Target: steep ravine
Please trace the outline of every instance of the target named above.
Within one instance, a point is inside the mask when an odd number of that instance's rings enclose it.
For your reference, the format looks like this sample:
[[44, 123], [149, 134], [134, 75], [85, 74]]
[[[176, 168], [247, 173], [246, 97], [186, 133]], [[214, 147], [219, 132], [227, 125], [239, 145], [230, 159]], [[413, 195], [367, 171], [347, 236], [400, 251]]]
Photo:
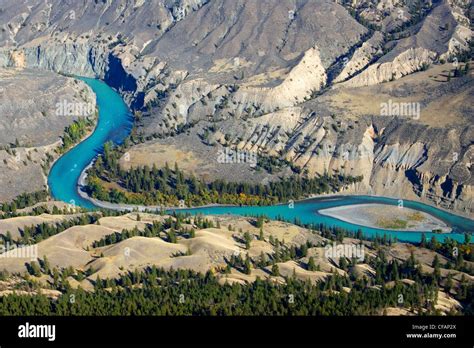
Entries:
[[140, 107], [140, 98], [138, 98], [136, 79], [129, 73], [125, 71], [120, 58], [114, 55], [106, 46], [85, 44], [62, 44], [31, 47], [27, 47], [17, 50], [6, 50], [0, 52], [0, 62], [5, 62], [4, 67], [25, 68], [53, 71], [62, 74], [98, 78], [102, 79], [108, 84], [120, 92], [129, 105]]

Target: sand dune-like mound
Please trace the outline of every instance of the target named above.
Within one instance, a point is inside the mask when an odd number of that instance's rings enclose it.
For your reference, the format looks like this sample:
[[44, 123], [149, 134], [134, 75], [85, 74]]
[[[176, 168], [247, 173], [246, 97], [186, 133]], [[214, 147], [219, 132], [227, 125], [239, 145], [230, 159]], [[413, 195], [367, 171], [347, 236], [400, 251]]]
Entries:
[[179, 255], [187, 251], [185, 246], [166, 242], [159, 238], [134, 237], [107, 247], [101, 248], [103, 256], [87, 266], [97, 272], [90, 278], [95, 279], [98, 275], [102, 278], [112, 278], [117, 276], [121, 273], [123, 269], [139, 269], [151, 265], [155, 265], [159, 266], [161, 261], [166, 261], [175, 255]]
[[358, 264], [351, 268], [350, 273], [356, 277], [357, 278], [362, 278], [364, 277], [371, 278], [375, 276], [376, 272], [370, 265], [366, 264]]
[[399, 260], [404, 261], [411, 257], [412, 252], [417, 261], [423, 264], [430, 265], [433, 263], [436, 254], [440, 262], [440, 264], [444, 264], [448, 261], [445, 257], [431, 250], [424, 248], [415, 248], [413, 245], [404, 243], [394, 243], [390, 249], [389, 256]]
[[0, 220], [0, 235], [6, 235], [8, 231], [11, 233], [12, 238], [17, 239], [15, 238], [21, 237], [20, 230], [22, 230], [26, 227], [39, 225], [43, 223], [49, 223], [47, 224], [55, 223], [69, 219], [79, 216], [75, 214], [69, 215], [58, 215], [42, 214], [37, 216], [22, 216], [6, 219]]
[[212, 261], [208, 255], [202, 254], [193, 255], [176, 257], [161, 261], [155, 265], [168, 270], [171, 269], [183, 269], [192, 270], [200, 273], [204, 273], [210, 270], [214, 269], [212, 265]]
[[90, 252], [86, 250], [95, 241], [100, 239], [104, 236], [115, 232], [108, 228], [96, 225], [87, 225], [85, 226], [75, 226], [70, 228], [63, 232], [49, 238], [34, 245], [31, 249], [35, 255], [28, 255], [28, 257], [17, 257], [16, 250], [11, 250], [1, 254], [0, 261], [0, 270], [6, 269], [10, 272], [23, 272], [27, 271], [26, 264], [39, 258], [42, 259], [46, 255], [52, 267], [66, 267], [70, 266], [78, 268], [81, 268], [93, 259]]
[[[100, 225], [115, 230], [120, 231], [124, 229], [128, 229], [130, 230], [136, 227], [139, 229], [143, 229], [146, 224], [146, 219], [143, 218], [143, 222], [141, 221], [137, 221], [137, 214], [127, 214], [119, 217], [104, 217], [99, 220]], [[143, 217], [140, 215], [140, 219]]]
[[[293, 261], [288, 261], [283, 263], [278, 263], [279, 271], [281, 276], [288, 277], [296, 277], [297, 279], [310, 280], [313, 284], [328, 277], [330, 273], [318, 271], [309, 271], [301, 267], [300, 265]], [[271, 266], [267, 269], [271, 270]], [[344, 274], [346, 272], [340, 271]]]
[[208, 230], [203, 230], [196, 233], [196, 237], [186, 241], [183, 241], [183, 244], [188, 246], [189, 250], [194, 254], [199, 254], [203, 253], [208, 255], [217, 261], [222, 261], [225, 256], [229, 257], [233, 254], [240, 253], [241, 249], [236, 241], [232, 239], [232, 235], [217, 229], [206, 229]]
[[438, 299], [435, 308], [443, 312], [443, 313], [448, 312], [452, 310], [458, 310], [462, 308], [462, 306], [460, 302], [446, 294], [444, 291], [438, 291]]

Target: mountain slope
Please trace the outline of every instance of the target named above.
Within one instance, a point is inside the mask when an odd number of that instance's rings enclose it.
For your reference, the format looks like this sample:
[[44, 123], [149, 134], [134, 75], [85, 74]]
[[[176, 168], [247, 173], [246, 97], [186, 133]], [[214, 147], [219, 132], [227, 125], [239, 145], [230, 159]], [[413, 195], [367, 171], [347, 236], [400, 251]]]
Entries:
[[[137, 131], [145, 140], [141, 148], [186, 130], [189, 134], [182, 147], [194, 148], [198, 142], [257, 152], [260, 157], [273, 156], [293, 162], [309, 175], [331, 173], [364, 174], [363, 184], [350, 188], [352, 192], [381, 194], [420, 199], [471, 214], [472, 210], [472, 108], [468, 102], [472, 96], [472, 72], [453, 78], [457, 66], [467, 70], [462, 62], [471, 59], [471, 7], [470, 2], [458, 0], [418, 1], [348, 1], [310, 0], [286, 1], [256, 0], [104, 1], [68, 4], [58, 1], [50, 2], [23, 0], [7, 3], [0, 8], [0, 66], [8, 68], [32, 68], [101, 78], [118, 90], [137, 114]], [[381, 115], [381, 107], [390, 102], [400, 103], [413, 102], [421, 110], [410, 118]], [[210, 164], [219, 169], [220, 164], [216, 161]], [[446, 142], [440, 146], [438, 139]]]

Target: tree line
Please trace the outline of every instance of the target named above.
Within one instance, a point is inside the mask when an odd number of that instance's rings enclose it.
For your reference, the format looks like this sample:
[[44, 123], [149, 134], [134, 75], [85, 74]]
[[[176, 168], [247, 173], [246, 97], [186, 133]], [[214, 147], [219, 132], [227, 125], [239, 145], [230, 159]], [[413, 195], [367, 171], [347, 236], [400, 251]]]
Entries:
[[[154, 165], [134, 168], [126, 171], [121, 168], [119, 162], [120, 152], [114, 150], [110, 144], [106, 144], [103, 155], [99, 157], [88, 173], [88, 183], [85, 191], [95, 199], [117, 203], [148, 205], [179, 206], [183, 203], [187, 206], [199, 206], [213, 203], [243, 205], [270, 205], [291, 200], [295, 200], [313, 194], [321, 194], [339, 191], [344, 187], [362, 180], [362, 176], [355, 177], [339, 175], [331, 176], [327, 174], [313, 178], [294, 176], [264, 185], [258, 184], [228, 182], [223, 180], [216, 180], [210, 183], [206, 183], [199, 180], [193, 175], [186, 176], [176, 163], [173, 171], [166, 163], [165, 168], [158, 168]], [[103, 182], [116, 182], [121, 188], [106, 188]]]
[[18, 196], [10, 202], [2, 203], [1, 206], [1, 211], [5, 213], [14, 213], [18, 209], [22, 209], [47, 200], [49, 197], [49, 192], [46, 190], [39, 191], [30, 193], [23, 193]]
[[[210, 272], [202, 274], [187, 270], [164, 271], [153, 266], [141, 271], [128, 272], [118, 279], [96, 280], [94, 292], [70, 288], [56, 300], [42, 295], [23, 296], [11, 295], [0, 297], [0, 315], [59, 315], [76, 316], [91, 315], [95, 316], [112, 315], [163, 315], [174, 316], [185, 315], [218, 316], [247, 315], [257, 316], [262, 315], [286, 316], [291, 315], [369, 315], [380, 314], [384, 308], [400, 306], [399, 299], [401, 294], [404, 299], [403, 307], [415, 309], [427, 308], [426, 314], [436, 314], [436, 310], [428, 304], [435, 300], [433, 287], [419, 282], [412, 286], [399, 283], [392, 288], [384, 287], [377, 289], [369, 287], [361, 279], [351, 283], [346, 277], [335, 274], [331, 275], [327, 281], [314, 284], [290, 277], [282, 284], [258, 278], [255, 282], [248, 284], [220, 284], [217, 277]], [[342, 289], [350, 286], [350, 294]], [[76, 300], [71, 303], [72, 294]], [[472, 287], [469, 293], [472, 299]]]
[[62, 138], [62, 144], [58, 151], [61, 154], [65, 152], [71, 147], [80, 141], [94, 125], [95, 122], [93, 118], [80, 118], [76, 120], [70, 125], [65, 128], [64, 134]]

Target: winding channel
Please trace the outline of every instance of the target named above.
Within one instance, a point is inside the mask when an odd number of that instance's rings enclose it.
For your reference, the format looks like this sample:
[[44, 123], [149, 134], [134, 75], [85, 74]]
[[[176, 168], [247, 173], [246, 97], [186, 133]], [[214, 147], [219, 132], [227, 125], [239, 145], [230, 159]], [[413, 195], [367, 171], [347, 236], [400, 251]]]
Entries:
[[52, 196], [56, 199], [67, 203], [90, 209], [96, 208], [94, 204], [80, 195], [78, 191], [78, 183], [82, 172], [89, 166], [96, 156], [102, 152], [104, 144], [110, 141], [120, 145], [130, 133], [133, 126], [133, 118], [127, 106], [119, 94], [102, 81], [90, 78], [79, 78], [83, 81], [91, 88], [96, 95], [97, 103], [99, 110], [98, 122], [94, 131], [89, 137], [67, 152], [56, 161], [51, 169], [48, 179], [48, 183]]
[[[304, 223], [325, 224], [329, 226], [336, 226], [355, 231], [359, 229], [366, 235], [371, 236], [387, 234], [396, 237], [401, 241], [418, 242], [423, 232], [429, 240], [432, 236], [441, 241], [448, 237], [463, 242], [465, 232], [473, 233], [474, 229], [474, 221], [419, 202], [404, 200], [405, 207], [425, 212], [441, 220], [452, 228], [452, 233], [438, 234], [429, 231], [406, 232], [380, 229], [361, 226], [320, 214], [319, 210], [341, 206], [372, 203], [391, 205], [398, 205], [398, 200], [384, 197], [368, 196], [342, 196], [321, 197], [297, 202], [292, 209], [285, 205], [250, 207], [219, 206], [188, 209], [182, 210], [186, 212], [219, 215], [229, 214], [242, 215], [265, 215], [271, 218], [282, 218], [292, 221], [296, 218]], [[48, 182], [52, 195], [55, 199], [86, 208], [93, 209], [97, 207], [93, 202], [80, 195], [78, 184], [82, 173], [102, 151], [105, 143], [111, 141], [116, 144], [121, 144], [130, 133], [133, 126], [133, 118], [127, 106], [119, 94], [102, 81], [89, 78], [80, 78], [95, 92], [99, 109], [99, 117], [97, 125], [93, 133], [86, 139], [70, 150], [58, 159], [53, 166], [48, 177]]]

